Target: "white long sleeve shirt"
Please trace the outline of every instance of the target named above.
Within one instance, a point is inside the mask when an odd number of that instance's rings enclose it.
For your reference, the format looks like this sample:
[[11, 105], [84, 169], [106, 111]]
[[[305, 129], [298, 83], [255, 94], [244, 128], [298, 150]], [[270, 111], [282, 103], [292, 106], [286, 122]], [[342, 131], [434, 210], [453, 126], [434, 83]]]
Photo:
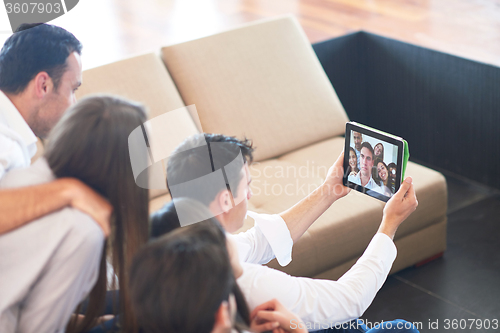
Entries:
[[227, 234], [227, 236], [232, 238], [236, 243], [240, 260], [242, 262], [258, 264], [265, 264], [276, 257], [278, 262], [282, 266], [287, 266], [291, 261], [291, 257], [293, 242], [288, 228], [284, 220], [277, 214], [270, 215], [266, 214], [259, 214], [254, 212], [248, 211], [248, 215], [254, 219], [255, 223], [254, 227], [245, 232], [240, 233], [235, 235]]
[[36, 146], [37, 139], [33, 132], [10, 100], [4, 93], [0, 91], [0, 180], [5, 173], [13, 169], [29, 167], [31, 158], [35, 155], [37, 149]]
[[376, 294], [385, 281], [398, 252], [393, 242], [387, 235], [378, 233], [373, 238], [362, 256], [351, 269], [337, 281], [325, 280], [291, 276], [283, 272], [264, 266], [246, 263], [242, 263], [243, 274], [236, 280], [245, 296], [251, 310], [257, 306], [274, 298], [278, 299], [281, 303], [303, 320], [306, 325], [320, 329], [322, 325], [330, 327], [360, 317], [372, 302]]

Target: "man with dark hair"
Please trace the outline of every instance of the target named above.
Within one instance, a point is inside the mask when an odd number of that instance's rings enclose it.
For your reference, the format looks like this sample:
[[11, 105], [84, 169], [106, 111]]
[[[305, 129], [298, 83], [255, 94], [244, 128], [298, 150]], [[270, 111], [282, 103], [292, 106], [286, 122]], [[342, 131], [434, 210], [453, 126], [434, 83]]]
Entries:
[[356, 176], [350, 175], [348, 178], [348, 180], [354, 183], [362, 186], [368, 189], [380, 192], [383, 190], [381, 189], [372, 178], [372, 169], [374, 165], [374, 150], [369, 142], [362, 142], [360, 149], [360, 171]]
[[[304, 323], [313, 327], [332, 327], [327, 332], [352, 332], [367, 331], [366, 326], [354, 319], [360, 317], [371, 303], [387, 277], [397, 253], [393, 238], [399, 226], [418, 206], [411, 177], [407, 177], [399, 190], [386, 204], [380, 226], [362, 257], [340, 280], [334, 281], [295, 277], [262, 265], [276, 256], [282, 267], [290, 262], [292, 246], [321, 214], [337, 200], [349, 193], [350, 189], [343, 185], [343, 152], [337, 160], [329, 170], [323, 184], [305, 198], [283, 213], [272, 215], [254, 214], [255, 226], [246, 232], [228, 236], [228, 241], [236, 244], [241, 265], [233, 266], [238, 285], [242, 290], [253, 313], [266, 308], [258, 305], [275, 298], [298, 315]], [[248, 163], [251, 159], [251, 146], [244, 152], [238, 153], [238, 149], [224, 149], [216, 146], [222, 142], [230, 146], [235, 139], [218, 135], [199, 134], [184, 141], [170, 157], [167, 170], [167, 180], [175, 207], [170, 203], [152, 217], [152, 233], [155, 238], [179, 225], [198, 222], [216, 216], [228, 233], [241, 228], [245, 217], [247, 201], [252, 195], [249, 185], [251, 179], [248, 173]], [[182, 207], [183, 197], [198, 198], [203, 197], [203, 202], [209, 209], [211, 215], [188, 218], [194, 206]], [[416, 332], [414, 326], [404, 321], [392, 321], [392, 331]], [[368, 156], [370, 152], [366, 145], [361, 145], [361, 152]], [[391, 326], [380, 327], [379, 332], [391, 331]], [[236, 181], [238, 186], [236, 191], [231, 184]], [[240, 168], [239, 174], [229, 170]], [[336, 330], [337, 325], [348, 325], [340, 328]], [[370, 156], [373, 158], [373, 148]]]
[[[75, 92], [81, 84], [82, 78], [81, 53], [82, 45], [72, 34], [61, 28], [46, 24], [22, 24], [13, 35], [9, 37], [0, 51], [0, 179], [10, 170], [29, 167], [31, 158], [36, 154], [37, 136], [44, 139], [69, 106], [75, 103]], [[0, 234], [7, 232], [44, 215], [69, 205], [86, 213], [99, 223], [105, 234], [109, 233], [109, 217], [111, 213], [111, 206], [100, 196], [78, 180], [65, 178], [45, 184], [24, 188], [0, 191]]]
[[[252, 181], [248, 167], [252, 160], [253, 149], [248, 140], [242, 141], [222, 135], [200, 134], [189, 138], [179, 145], [169, 159], [167, 170], [167, 183], [175, 205], [176, 198], [186, 197], [200, 201], [209, 208], [211, 215], [205, 218], [216, 216], [228, 233], [234, 232], [241, 228], [247, 214], [255, 220], [255, 226], [246, 232], [234, 235], [242, 261], [263, 264], [268, 262], [275, 257], [283, 267], [291, 261], [291, 252], [293, 245], [322, 213], [335, 201], [349, 192], [342, 184], [342, 174], [336, 175], [332, 166], [323, 184], [291, 208], [279, 214], [258, 214], [247, 210], [252, 193], [249, 185]], [[199, 221], [183, 221], [184, 213], [176, 208], [181, 226]]]
[[358, 170], [360, 167], [360, 154], [361, 146], [363, 138], [361, 133], [359, 132], [353, 131], [353, 139], [355, 147], [355, 152], [357, 156], [357, 164]]
[[[174, 153], [174, 157], [169, 160], [167, 175], [167, 179], [170, 192], [174, 191], [177, 197], [189, 197], [209, 206], [221, 190], [227, 189], [226, 195], [232, 194], [232, 199], [237, 195], [240, 181], [244, 175], [242, 169], [248, 171], [248, 166], [253, 160], [252, 153], [253, 149], [249, 140], [241, 141], [235, 138], [222, 135], [210, 134], [204, 134], [192, 137], [184, 142]], [[200, 177], [206, 176], [219, 170], [221, 178], [216, 178], [208, 185], [206, 177], [200, 183], [191, 183], [194, 188], [186, 187], [186, 183], [194, 180]], [[218, 182], [219, 179], [224, 181]], [[190, 149], [186, 149], [189, 145]]]

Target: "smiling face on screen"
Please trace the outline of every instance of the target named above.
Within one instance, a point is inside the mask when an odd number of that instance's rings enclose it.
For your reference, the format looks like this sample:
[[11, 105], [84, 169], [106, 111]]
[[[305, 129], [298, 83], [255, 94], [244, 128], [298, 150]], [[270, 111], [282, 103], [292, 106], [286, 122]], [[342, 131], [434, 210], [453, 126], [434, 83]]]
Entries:
[[385, 163], [379, 162], [377, 166], [377, 170], [379, 177], [384, 183], [387, 181], [388, 177], [388, 171], [384, 164]]

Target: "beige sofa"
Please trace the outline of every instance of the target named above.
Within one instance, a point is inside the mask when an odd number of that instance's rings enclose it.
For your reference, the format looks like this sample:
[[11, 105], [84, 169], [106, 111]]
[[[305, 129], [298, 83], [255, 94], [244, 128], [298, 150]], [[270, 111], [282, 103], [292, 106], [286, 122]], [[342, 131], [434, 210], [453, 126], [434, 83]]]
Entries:
[[[262, 213], [278, 213], [290, 207], [321, 183], [328, 169], [342, 150], [344, 140], [342, 136], [348, 118], [301, 27], [293, 17], [287, 16], [246, 25], [237, 29], [185, 43], [164, 47], [159, 54], [153, 53], [141, 55], [85, 71], [78, 97], [99, 93], [111, 93], [144, 103], [149, 109], [151, 118], [186, 105], [196, 105], [203, 131], [252, 138], [256, 147], [255, 162], [251, 167], [253, 196], [249, 203], [250, 209]], [[335, 279], [342, 275], [362, 253], [377, 229], [382, 217], [384, 203], [353, 191], [349, 195], [333, 204], [312, 226], [294, 246], [292, 263], [283, 269], [273, 261], [270, 265], [294, 275]], [[415, 264], [444, 251], [446, 247], [446, 229], [447, 191], [445, 179], [440, 173], [410, 162], [406, 172], [413, 177], [419, 203], [418, 209], [400, 228], [396, 236], [398, 256], [393, 267], [393, 272]], [[176, 138], [181, 139], [199, 131], [190, 115], [187, 111], [178, 117]], [[151, 190], [151, 211], [155, 211], [170, 199], [166, 190]], [[249, 217], [243, 229], [249, 228], [253, 223]]]

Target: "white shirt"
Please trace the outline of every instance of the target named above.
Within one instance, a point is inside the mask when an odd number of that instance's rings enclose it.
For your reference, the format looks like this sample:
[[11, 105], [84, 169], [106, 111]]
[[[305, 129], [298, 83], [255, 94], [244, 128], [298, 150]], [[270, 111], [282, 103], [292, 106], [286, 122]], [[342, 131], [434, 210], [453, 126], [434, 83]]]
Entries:
[[[378, 192], [383, 194], [383, 191], [378, 184], [374, 181], [372, 177], [370, 175], [370, 179], [368, 182], [364, 187], [367, 189], [370, 189]], [[360, 180], [361, 171], [354, 176], [355, 175], [349, 175], [347, 180], [356, 184], [361, 185], [361, 178]]]
[[[100, 260], [104, 242], [104, 236], [100, 228], [88, 215], [71, 208], [64, 208], [0, 236], [0, 333], [23, 332], [64, 332], [67, 323], [75, 308], [88, 294], [97, 280]], [[52, 181], [54, 177], [45, 159], [41, 158], [30, 168], [10, 171], [0, 182], [0, 188], [6, 188], [33, 185]]]
[[372, 240], [362, 256], [351, 269], [337, 281], [325, 280], [291, 276], [283, 272], [264, 266], [246, 263], [242, 263], [243, 274], [236, 280], [245, 296], [251, 311], [257, 306], [274, 298], [278, 299], [282, 304], [301, 318], [306, 326], [320, 329], [319, 325], [330, 325], [329, 327], [360, 317], [372, 302], [376, 294], [385, 281], [397, 254], [396, 248], [392, 240], [385, 234], [377, 233]]
[[266, 214], [260, 214], [249, 211], [246, 213], [255, 220], [255, 226], [247, 231], [235, 235], [227, 234], [227, 236], [233, 238], [237, 245], [240, 261], [243, 262], [258, 264], [265, 264], [275, 258], [281, 266], [286, 266], [292, 261], [291, 257], [293, 242], [288, 228], [284, 220], [277, 214], [270, 215]]
[[35, 154], [37, 149], [36, 146], [37, 139], [35, 135], [19, 112], [6, 95], [0, 90], [0, 180], [5, 173], [13, 169], [20, 168], [25, 168], [29, 166], [32, 158]]

